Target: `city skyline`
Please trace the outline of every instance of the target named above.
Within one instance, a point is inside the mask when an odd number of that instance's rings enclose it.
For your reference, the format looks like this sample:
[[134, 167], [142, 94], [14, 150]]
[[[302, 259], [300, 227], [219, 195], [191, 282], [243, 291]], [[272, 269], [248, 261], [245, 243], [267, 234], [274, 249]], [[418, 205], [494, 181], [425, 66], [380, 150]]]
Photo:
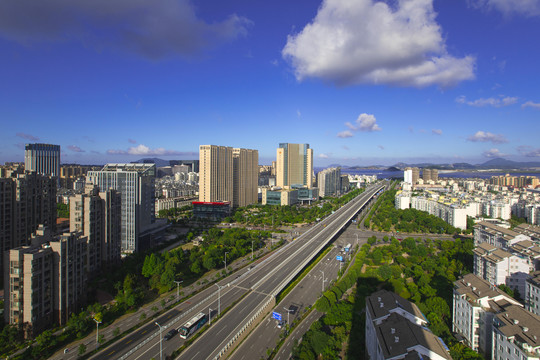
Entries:
[[540, 96], [535, 89], [540, 52], [533, 44], [540, 25], [540, 3], [504, 0], [437, 1], [429, 0], [402, 0], [388, 4], [366, 0], [346, 1], [253, 3], [240, 1], [199, 3], [168, 0], [153, 4], [149, 0], [79, 3], [57, 0], [35, 5], [25, 1], [0, 3], [0, 67], [4, 69], [0, 101], [0, 161], [24, 161], [25, 143], [44, 143], [61, 145], [61, 163], [97, 164], [130, 162], [147, 156], [168, 159], [197, 159], [199, 144], [228, 145], [259, 150], [260, 164], [271, 164], [279, 142], [309, 143], [314, 150], [314, 166], [392, 164], [399, 162], [460, 162], [481, 163], [498, 156], [517, 161], [539, 161], [540, 149], [536, 136], [540, 131]]

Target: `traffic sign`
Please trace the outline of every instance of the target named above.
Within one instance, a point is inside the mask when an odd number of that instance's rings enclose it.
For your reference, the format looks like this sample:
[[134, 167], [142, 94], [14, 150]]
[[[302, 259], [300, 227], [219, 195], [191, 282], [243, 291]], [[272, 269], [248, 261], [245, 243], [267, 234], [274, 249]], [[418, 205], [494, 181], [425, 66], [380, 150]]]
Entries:
[[344, 261], [343, 260], [342, 256], [338, 255], [336, 256], [336, 260], [340, 261]]
[[282, 319], [282, 317], [280, 313], [276, 312], [272, 312], [272, 318], [277, 319], [275, 320], [281, 321]]

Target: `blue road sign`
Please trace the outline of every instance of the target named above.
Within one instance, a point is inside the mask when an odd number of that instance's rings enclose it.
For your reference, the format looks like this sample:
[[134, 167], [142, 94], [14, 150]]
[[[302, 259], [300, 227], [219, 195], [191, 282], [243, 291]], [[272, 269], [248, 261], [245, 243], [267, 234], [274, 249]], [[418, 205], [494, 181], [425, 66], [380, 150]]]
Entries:
[[342, 256], [338, 255], [336, 256], [336, 260], [340, 261], [344, 261], [343, 260]]
[[275, 320], [281, 321], [282, 319], [282, 318], [281, 314], [276, 312], [272, 312], [272, 318], [277, 319]]

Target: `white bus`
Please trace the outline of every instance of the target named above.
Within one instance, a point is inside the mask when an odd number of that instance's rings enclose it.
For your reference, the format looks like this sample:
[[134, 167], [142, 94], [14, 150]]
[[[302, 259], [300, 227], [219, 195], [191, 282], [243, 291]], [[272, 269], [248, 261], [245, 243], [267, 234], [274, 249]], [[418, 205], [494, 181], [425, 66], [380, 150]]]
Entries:
[[181, 338], [186, 339], [204, 325], [207, 321], [207, 316], [203, 313], [201, 312], [194, 317], [190, 320], [180, 327], [179, 332]]

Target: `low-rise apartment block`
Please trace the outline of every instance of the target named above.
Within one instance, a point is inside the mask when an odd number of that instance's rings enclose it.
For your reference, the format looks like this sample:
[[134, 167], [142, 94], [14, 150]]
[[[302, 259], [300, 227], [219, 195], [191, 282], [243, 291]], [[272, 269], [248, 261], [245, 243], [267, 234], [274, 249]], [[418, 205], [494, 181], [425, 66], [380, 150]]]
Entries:
[[504, 312], [495, 315], [493, 323], [493, 329], [491, 358], [495, 360], [536, 360], [540, 358], [540, 317], [517, 305], [511, 305], [506, 307]]
[[525, 294], [525, 285], [526, 281], [529, 277], [529, 273], [531, 269], [530, 259], [528, 257], [511, 253], [487, 243], [482, 243], [474, 249], [474, 274], [494, 285], [505, 284], [514, 290], [518, 290], [520, 294]]
[[453, 304], [452, 331], [462, 337], [466, 345], [470, 347], [474, 350], [485, 355], [490, 354], [492, 345], [492, 328], [493, 318], [496, 313], [501, 311], [510, 304], [521, 306], [521, 304], [493, 285], [473, 274], [468, 274], [454, 283], [453, 298]]
[[524, 296], [525, 302], [525, 308], [529, 311], [537, 315], [540, 315], [540, 271], [536, 271], [531, 274], [530, 278], [526, 281], [526, 288]]
[[427, 327], [427, 320], [415, 304], [408, 301], [396, 294], [385, 290], [380, 290], [366, 298], [366, 349], [370, 360], [426, 358], [440, 360], [451, 359], [446, 346], [443, 341], [432, 333]]

